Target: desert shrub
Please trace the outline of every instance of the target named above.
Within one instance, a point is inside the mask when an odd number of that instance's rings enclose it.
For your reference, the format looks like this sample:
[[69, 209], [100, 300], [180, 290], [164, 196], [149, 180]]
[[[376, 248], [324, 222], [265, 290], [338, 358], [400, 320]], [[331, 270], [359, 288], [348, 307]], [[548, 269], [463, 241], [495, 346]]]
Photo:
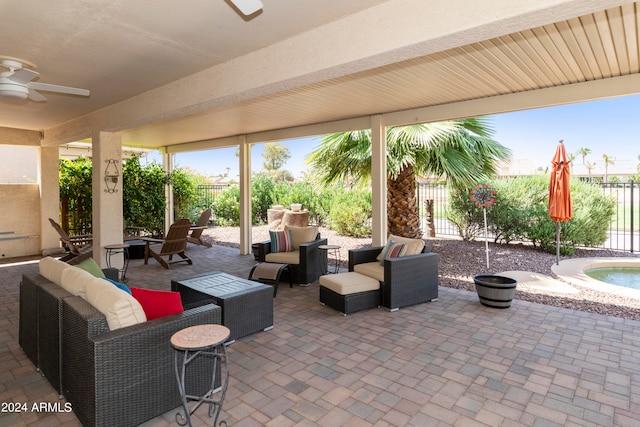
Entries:
[[[498, 202], [487, 211], [488, 227], [496, 242], [508, 243], [514, 241], [528, 241], [548, 252], [555, 252], [556, 224], [548, 216], [549, 175], [534, 176], [492, 180], [490, 185], [498, 191]], [[562, 231], [560, 235], [561, 253], [569, 255], [573, 253], [577, 245], [594, 246], [602, 244], [606, 239], [606, 232], [615, 209], [615, 201], [589, 184], [573, 179], [571, 183], [573, 218], [562, 225]], [[461, 237], [466, 240], [473, 240], [483, 234], [483, 212], [470, 202], [468, 189], [460, 188], [452, 190], [448, 218], [456, 226]]]
[[336, 193], [332, 201], [332, 207], [329, 214], [331, 228], [341, 235], [356, 237], [363, 237], [371, 234], [371, 218], [372, 214], [371, 193], [363, 191], [344, 191], [341, 193]]
[[276, 185], [273, 179], [266, 174], [262, 173], [255, 175], [252, 179], [252, 187], [251, 191], [252, 197], [252, 223], [255, 225], [267, 223], [267, 210], [276, 203], [274, 201], [274, 194]]
[[214, 199], [212, 203], [212, 210], [216, 216], [217, 224], [221, 226], [238, 226], [240, 222], [239, 218], [240, 206], [240, 186], [232, 185], [221, 191]]

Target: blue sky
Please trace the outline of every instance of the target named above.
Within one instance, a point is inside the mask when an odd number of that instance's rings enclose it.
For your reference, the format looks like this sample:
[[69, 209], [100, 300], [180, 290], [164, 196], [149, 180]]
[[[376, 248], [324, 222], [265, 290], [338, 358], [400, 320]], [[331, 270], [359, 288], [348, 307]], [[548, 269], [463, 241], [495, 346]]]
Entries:
[[[490, 116], [491, 124], [496, 132], [494, 138], [512, 150], [514, 159], [531, 159], [536, 167], [546, 168], [549, 164], [559, 140], [564, 140], [567, 151], [574, 152], [583, 147], [591, 149], [591, 154], [586, 157], [587, 162], [602, 162], [602, 155], [606, 154], [618, 160], [629, 160], [637, 164], [640, 151], [638, 128], [640, 105], [640, 95], [591, 102], [502, 114]], [[206, 175], [226, 174], [229, 167], [229, 176], [238, 175], [238, 160], [235, 154], [235, 147], [201, 152], [176, 154], [176, 163], [180, 166], [188, 166]], [[307, 167], [304, 159], [319, 143], [319, 137], [280, 141], [289, 148], [291, 156], [284, 167], [298, 177]], [[252, 150], [252, 162], [254, 171], [262, 169], [263, 159], [261, 155], [263, 144], [257, 144]]]

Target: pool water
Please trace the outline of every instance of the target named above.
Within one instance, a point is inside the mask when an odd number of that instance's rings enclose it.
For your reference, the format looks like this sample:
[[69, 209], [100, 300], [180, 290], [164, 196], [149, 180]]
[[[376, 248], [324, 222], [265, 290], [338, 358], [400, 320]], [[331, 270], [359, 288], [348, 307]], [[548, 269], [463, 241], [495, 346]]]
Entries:
[[585, 274], [594, 279], [602, 281], [610, 284], [636, 289], [640, 289], [640, 267], [605, 267], [601, 268], [596, 268], [585, 271]]

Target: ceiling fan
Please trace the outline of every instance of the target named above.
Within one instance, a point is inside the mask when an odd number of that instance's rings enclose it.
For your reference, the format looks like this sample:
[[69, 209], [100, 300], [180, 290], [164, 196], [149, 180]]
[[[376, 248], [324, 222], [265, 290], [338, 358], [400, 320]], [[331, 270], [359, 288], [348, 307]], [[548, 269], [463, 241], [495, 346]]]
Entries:
[[89, 90], [58, 85], [35, 82], [31, 81], [40, 75], [39, 73], [22, 67], [27, 62], [15, 59], [1, 58], [0, 65], [9, 71], [0, 72], [0, 97], [3, 97], [23, 100], [28, 98], [33, 101], [46, 101], [46, 97], [35, 91], [37, 90], [83, 96], [89, 96], [90, 92]]
[[248, 16], [262, 9], [263, 7], [261, 0], [230, 0], [244, 15]]

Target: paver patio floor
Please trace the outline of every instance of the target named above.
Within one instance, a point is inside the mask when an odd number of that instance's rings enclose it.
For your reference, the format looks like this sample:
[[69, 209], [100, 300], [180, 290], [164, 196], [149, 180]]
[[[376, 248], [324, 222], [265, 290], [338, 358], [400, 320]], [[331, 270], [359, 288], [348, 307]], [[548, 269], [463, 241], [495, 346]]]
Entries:
[[[515, 300], [508, 310], [491, 309], [480, 305], [474, 293], [440, 287], [439, 300], [390, 312], [380, 308], [343, 316], [318, 302], [318, 282], [306, 287], [281, 285], [274, 303], [274, 329], [239, 339], [229, 347], [231, 378], [221, 417], [234, 426], [637, 426], [640, 419], [640, 322]], [[36, 262], [22, 265], [0, 265], [0, 290], [3, 302], [0, 308], [0, 402], [58, 402], [57, 394], [31, 364], [18, 345], [18, 289], [21, 271], [38, 271]], [[206, 248], [189, 245], [189, 253], [195, 265], [177, 264], [167, 271], [151, 259], [146, 267], [141, 260], [132, 260], [128, 274], [130, 286], [169, 290], [171, 279], [217, 269], [246, 278], [254, 262], [253, 256], [240, 256], [237, 249], [221, 247]], [[0, 413], [0, 426], [78, 426], [78, 421], [72, 413]], [[173, 411], [143, 424], [150, 427], [176, 425]], [[195, 412], [194, 425], [212, 425], [204, 407]]]

